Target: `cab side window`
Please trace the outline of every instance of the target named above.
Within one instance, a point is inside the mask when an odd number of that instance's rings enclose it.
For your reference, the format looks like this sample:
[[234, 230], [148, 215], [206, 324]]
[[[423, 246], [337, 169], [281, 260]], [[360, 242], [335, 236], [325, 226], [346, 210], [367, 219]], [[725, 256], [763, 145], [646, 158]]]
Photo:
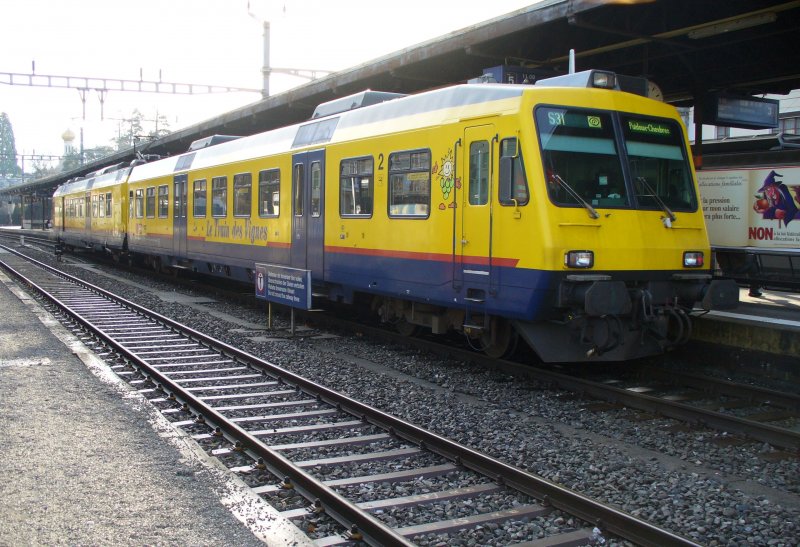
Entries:
[[511, 206], [526, 205], [530, 198], [522, 155], [516, 138], [502, 139], [500, 146], [499, 201], [502, 205]]

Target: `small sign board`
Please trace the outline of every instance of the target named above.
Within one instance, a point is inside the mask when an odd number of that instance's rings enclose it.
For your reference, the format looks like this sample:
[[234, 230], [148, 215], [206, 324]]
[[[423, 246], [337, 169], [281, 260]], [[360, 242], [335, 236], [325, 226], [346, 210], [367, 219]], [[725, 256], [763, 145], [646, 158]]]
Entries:
[[778, 128], [779, 100], [753, 97], [741, 97], [722, 94], [716, 94], [710, 96], [706, 103], [706, 120], [703, 122], [721, 126], [756, 129]]
[[311, 309], [311, 271], [272, 264], [264, 264], [256, 263], [255, 267], [256, 271], [255, 281], [256, 297], [295, 308]]

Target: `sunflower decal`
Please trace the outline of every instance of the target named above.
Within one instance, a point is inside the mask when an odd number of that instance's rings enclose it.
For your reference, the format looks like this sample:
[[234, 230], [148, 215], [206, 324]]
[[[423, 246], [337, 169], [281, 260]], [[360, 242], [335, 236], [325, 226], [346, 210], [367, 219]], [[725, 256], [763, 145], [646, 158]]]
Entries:
[[[449, 149], [446, 155], [439, 160], [433, 167], [433, 173], [438, 179], [444, 201], [446, 202], [449, 198], [453, 188], [458, 186], [458, 182], [455, 178], [455, 169], [453, 157], [453, 150]], [[443, 203], [441, 203], [440, 209], [446, 208]]]

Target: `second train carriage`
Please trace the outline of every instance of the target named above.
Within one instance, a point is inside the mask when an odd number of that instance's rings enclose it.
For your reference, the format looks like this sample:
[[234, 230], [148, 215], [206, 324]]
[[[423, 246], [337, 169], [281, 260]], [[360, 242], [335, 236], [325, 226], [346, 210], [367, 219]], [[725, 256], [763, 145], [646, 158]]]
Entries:
[[544, 361], [623, 360], [659, 353], [688, 339], [691, 310], [701, 301], [705, 308], [734, 306], [739, 294], [733, 283], [710, 280], [708, 242], [683, 128], [673, 107], [615, 89], [614, 74], [592, 71], [535, 86], [459, 85], [349, 111], [353, 98], [323, 108], [324, 115], [309, 122], [190, 151], [184, 155], [134, 167], [120, 184], [128, 198], [126, 251], [160, 265], [183, 268], [245, 280], [252, 279], [255, 263], [271, 263], [311, 270], [315, 291], [347, 303], [366, 295], [381, 318], [408, 332], [423, 325], [434, 332], [463, 331], [492, 355], [502, 355], [519, 333]]
[[118, 255], [127, 245], [127, 217], [125, 188], [131, 168], [117, 166], [104, 172], [90, 174], [86, 177], [65, 183], [56, 189], [53, 196], [53, 227], [60, 241], [70, 247], [112, 251]]

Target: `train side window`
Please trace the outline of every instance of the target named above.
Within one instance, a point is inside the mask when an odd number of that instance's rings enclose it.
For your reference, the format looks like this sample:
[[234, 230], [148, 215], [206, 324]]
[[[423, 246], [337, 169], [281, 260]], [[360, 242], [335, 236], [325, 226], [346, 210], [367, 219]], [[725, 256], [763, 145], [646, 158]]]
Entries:
[[374, 161], [372, 157], [343, 160], [340, 165], [340, 216], [345, 217], [355, 216], [368, 217], [372, 215], [374, 197], [373, 193]]
[[274, 217], [279, 215], [280, 207], [280, 171], [277, 169], [259, 171], [259, 217]]
[[322, 176], [320, 162], [316, 161], [311, 163], [311, 217], [319, 217], [321, 213], [321, 174]]
[[294, 214], [296, 216], [303, 216], [304, 212], [304, 164], [299, 163], [294, 166], [293, 175], [293, 182], [294, 194], [293, 198]]
[[112, 193], [110, 192], [109, 191], [106, 195], [105, 203], [106, 217], [112, 217], [112, 210], [113, 212], [112, 203]]
[[212, 177], [212, 216], [217, 217], [223, 217], [227, 216], [227, 176]]
[[91, 215], [94, 219], [98, 217], [98, 197], [96, 194], [91, 196]]
[[169, 202], [169, 185], [160, 185], [158, 188], [158, 218], [167, 218], [168, 214]]
[[135, 218], [143, 218], [144, 214], [144, 193], [143, 189], [136, 189], [135, 192]]
[[147, 218], [155, 218], [155, 208], [156, 202], [155, 191], [155, 187], [147, 187], [146, 190], [146, 194], [145, 209]]
[[98, 195], [98, 217], [100, 218], [104, 218], [105, 216], [105, 195], [101, 193], [101, 194]]
[[468, 192], [470, 205], [484, 205], [488, 202], [489, 188], [489, 145], [488, 141], [476, 141], [470, 143], [469, 174], [469, 185]]
[[394, 153], [389, 155], [389, 216], [403, 218], [425, 218], [429, 215], [431, 191], [431, 154], [429, 150], [410, 151]]
[[201, 218], [206, 216], [207, 191], [206, 187], [207, 183], [205, 179], [201, 179], [193, 181], [193, 216], [196, 218]]
[[250, 217], [251, 213], [252, 177], [251, 172], [234, 175], [233, 183], [234, 215], [238, 217]]
[[516, 138], [508, 138], [501, 141], [500, 148], [499, 183], [499, 202], [503, 205], [509, 206], [516, 205], [526, 205], [529, 201], [529, 191], [527, 183], [522, 155]]

